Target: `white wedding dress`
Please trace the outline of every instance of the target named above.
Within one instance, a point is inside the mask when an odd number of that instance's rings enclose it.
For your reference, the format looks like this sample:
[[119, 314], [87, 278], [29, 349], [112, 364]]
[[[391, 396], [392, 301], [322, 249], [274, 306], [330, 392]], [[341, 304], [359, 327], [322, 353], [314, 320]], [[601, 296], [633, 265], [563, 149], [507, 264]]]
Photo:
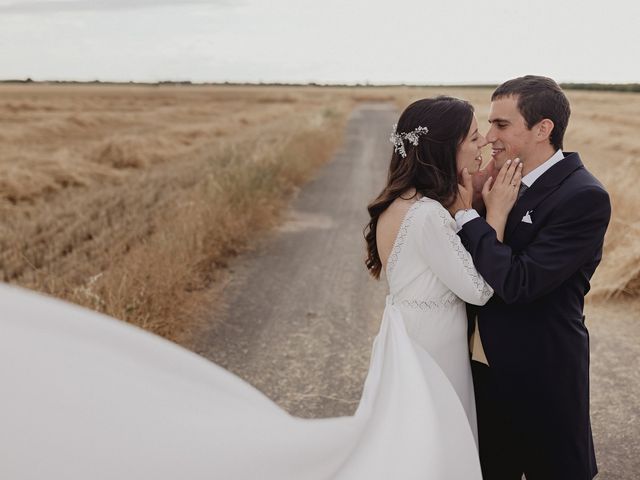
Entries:
[[375, 342], [361, 400], [354, 416], [325, 419], [302, 419], [291, 416], [250, 385], [215, 364], [168, 341], [127, 324], [82, 308], [14, 287], [0, 285], [0, 478], [13, 480], [40, 479], [249, 479], [254, 480], [373, 479], [481, 479], [475, 432], [475, 412], [466, 338], [466, 318], [463, 300], [482, 305], [493, 294], [473, 267], [472, 261], [455, 234], [455, 223], [441, 204], [425, 198], [412, 205], [403, 222], [387, 269], [390, 292]]

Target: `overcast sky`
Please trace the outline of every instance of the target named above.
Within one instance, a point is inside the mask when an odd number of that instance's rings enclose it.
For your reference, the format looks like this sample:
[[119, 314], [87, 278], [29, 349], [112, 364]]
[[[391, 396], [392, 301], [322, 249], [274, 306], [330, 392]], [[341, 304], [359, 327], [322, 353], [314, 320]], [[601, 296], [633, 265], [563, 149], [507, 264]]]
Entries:
[[0, 79], [23, 78], [62, 80], [145, 81], [180, 80], [223, 82], [414, 83], [494, 83], [528, 73], [547, 75], [564, 82], [640, 82], [640, 2], [613, 0], [594, 2], [571, 0], [500, 1], [430, 0], [361, 1], [331, 0], [0, 0]]

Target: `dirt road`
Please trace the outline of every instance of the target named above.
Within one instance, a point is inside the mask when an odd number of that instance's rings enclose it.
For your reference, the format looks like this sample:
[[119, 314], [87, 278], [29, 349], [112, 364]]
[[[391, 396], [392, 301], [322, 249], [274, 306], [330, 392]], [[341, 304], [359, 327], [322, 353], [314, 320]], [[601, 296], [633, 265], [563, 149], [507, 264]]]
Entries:
[[[363, 244], [362, 229], [368, 218], [365, 207], [383, 185], [390, 151], [388, 136], [398, 114], [389, 106], [368, 104], [358, 107], [350, 118], [343, 147], [313, 181], [306, 185], [293, 202], [284, 225], [262, 240], [254, 251], [232, 262], [230, 280], [223, 292], [223, 298], [194, 347], [197, 352], [234, 372], [254, 385], [294, 415], [307, 417], [322, 417], [352, 414], [357, 405], [368, 364], [371, 342], [377, 330], [386, 294], [386, 284], [368, 279], [363, 263]], [[592, 366], [592, 418], [601, 480], [633, 479], [640, 473], [640, 302], [589, 303], [586, 313], [591, 334]]]
[[586, 321], [590, 331], [591, 363], [591, 417], [600, 474], [597, 478], [604, 480], [636, 480], [640, 475], [640, 300], [633, 301], [613, 301], [588, 304], [585, 309]]
[[344, 415], [352, 413], [357, 405], [368, 364], [372, 339], [377, 332], [386, 293], [386, 283], [370, 280], [364, 266], [364, 242], [362, 230], [368, 219], [366, 205], [383, 187], [391, 148], [388, 138], [397, 114], [390, 106], [363, 105], [353, 112], [347, 126], [343, 147], [313, 181], [307, 184], [292, 203], [284, 224], [260, 243], [256, 250], [233, 263], [231, 279], [224, 292], [222, 306], [212, 317], [210, 329], [202, 335], [196, 347], [198, 352], [246, 379], [293, 414], [307, 417]]

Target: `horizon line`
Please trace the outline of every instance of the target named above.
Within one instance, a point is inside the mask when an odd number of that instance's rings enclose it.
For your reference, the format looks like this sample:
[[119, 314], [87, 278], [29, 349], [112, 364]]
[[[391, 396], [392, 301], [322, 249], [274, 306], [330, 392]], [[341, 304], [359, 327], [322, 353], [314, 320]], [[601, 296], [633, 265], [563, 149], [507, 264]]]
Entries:
[[[25, 79], [18, 79], [14, 78], [0, 79], [0, 84], [92, 84], [125, 85], [156, 86], [166, 85], [217, 86], [258, 86], [309, 87], [372, 87], [377, 88], [398, 87], [421, 88], [429, 87], [470, 88], [496, 88], [500, 83], [426, 83], [422, 84], [416, 83], [385, 83], [363, 82], [348, 83], [328, 82], [281, 82], [261, 81], [257, 82], [217, 81], [170, 80], [150, 81], [136, 81], [132, 80], [126, 81], [96, 80], [34, 80], [29, 77]], [[558, 82], [562, 88], [619, 88], [627, 91], [640, 92], [640, 82], [620, 82], [616, 83], [596, 82]]]

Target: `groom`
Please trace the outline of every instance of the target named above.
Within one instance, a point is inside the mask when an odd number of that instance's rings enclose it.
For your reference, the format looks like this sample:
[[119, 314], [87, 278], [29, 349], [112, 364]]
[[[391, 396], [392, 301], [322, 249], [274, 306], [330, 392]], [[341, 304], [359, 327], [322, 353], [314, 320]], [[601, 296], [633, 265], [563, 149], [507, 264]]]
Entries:
[[492, 159], [498, 169], [509, 159], [519, 158], [523, 162], [522, 181], [519, 197], [508, 217], [503, 244], [496, 239], [496, 233], [475, 210], [459, 211], [455, 216], [462, 242], [471, 254], [477, 269], [494, 289], [494, 297], [477, 312], [476, 338], [473, 356], [485, 362], [472, 361], [478, 417], [480, 455], [484, 480], [520, 480], [523, 472], [528, 480], [591, 480], [597, 473], [589, 416], [589, 337], [583, 314], [584, 297], [590, 287], [589, 281], [601, 259], [603, 241], [611, 211], [608, 194], [600, 183], [588, 172], [576, 152], [563, 152], [563, 138], [570, 114], [569, 102], [557, 83], [549, 78], [529, 75], [504, 82], [494, 91], [489, 115], [490, 128], [486, 138], [492, 145]]

